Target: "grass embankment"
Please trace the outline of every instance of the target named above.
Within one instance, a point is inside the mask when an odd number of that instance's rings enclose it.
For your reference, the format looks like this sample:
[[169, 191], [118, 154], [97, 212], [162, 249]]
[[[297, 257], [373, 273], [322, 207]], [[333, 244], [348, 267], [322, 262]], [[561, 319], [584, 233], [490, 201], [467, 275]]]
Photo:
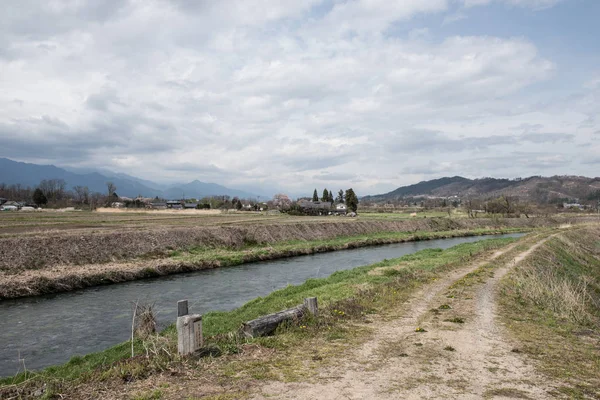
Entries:
[[552, 238], [526, 258], [504, 281], [501, 299], [501, 309], [510, 331], [523, 346], [514, 351], [521, 351], [539, 361], [543, 372], [561, 382], [560, 393], [571, 398], [600, 398], [600, 302], [600, 227], [587, 227], [563, 233]]
[[[68, 393], [74, 398], [101, 397], [110, 391], [126, 398], [152, 398], [171, 397], [177, 385], [185, 385], [190, 397], [227, 392], [234, 398], [241, 398], [254, 381], [262, 379], [293, 380], [310, 378], [315, 368], [331, 361], [333, 357], [368, 336], [371, 314], [386, 314], [407, 300], [410, 294], [422, 285], [457, 267], [473, 261], [516, 240], [511, 238], [485, 240], [459, 245], [446, 250], [432, 249], [371, 265], [334, 273], [328, 278], [307, 280], [303, 285], [286, 287], [263, 298], [258, 298], [231, 312], [212, 312], [203, 316], [203, 327], [208, 354], [222, 354], [217, 358], [208, 357], [181, 359], [176, 356], [176, 334], [172, 326], [159, 335], [135, 341], [136, 357], [130, 358], [130, 343], [124, 343], [106, 351], [75, 358], [63, 365], [49, 368], [37, 374], [22, 374], [0, 381], [0, 395], [13, 395], [33, 393], [45, 384], [45, 395], [49, 398], [60, 393]], [[243, 339], [236, 332], [242, 322], [300, 304], [304, 298], [318, 296], [320, 307], [319, 319], [308, 319], [282, 329], [275, 335], [267, 338]]]
[[271, 244], [260, 244], [246, 238], [243, 245], [232, 246], [209, 245], [189, 247], [185, 250], [172, 250], [156, 258], [148, 256], [130, 262], [76, 266], [70, 265], [32, 271], [27, 270], [19, 273], [7, 273], [0, 283], [0, 300], [5, 299], [69, 291], [88, 287], [162, 276], [178, 273], [237, 265], [245, 263], [354, 248], [411, 241], [529, 231], [533, 228], [506, 228], [461, 229], [440, 231], [396, 232], [380, 232], [349, 236], [341, 236], [325, 239], [284, 241]]

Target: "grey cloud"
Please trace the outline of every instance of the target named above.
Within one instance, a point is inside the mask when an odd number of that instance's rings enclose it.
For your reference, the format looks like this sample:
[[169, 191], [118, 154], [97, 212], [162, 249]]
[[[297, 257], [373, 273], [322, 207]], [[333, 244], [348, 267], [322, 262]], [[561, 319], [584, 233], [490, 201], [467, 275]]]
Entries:
[[600, 164], [600, 156], [594, 156], [590, 157], [587, 157], [582, 160], [582, 164], [587, 165], [593, 165]]
[[575, 135], [571, 134], [559, 133], [529, 133], [520, 135], [519, 140], [526, 141], [539, 144], [542, 143], [570, 142], [574, 141]]
[[[525, 38], [496, 38], [487, 35], [438, 38], [434, 26], [422, 26], [432, 31], [432, 40], [414, 40], [409, 36], [386, 35], [395, 22], [431, 12], [444, 17], [447, 1], [380, 2], [378, 7], [363, 9], [364, 2], [328, 3], [313, 13], [315, 2], [181, 1], [158, 0], [149, 2], [95, 1], [41, 3], [35, 0], [12, 1], [0, 18], [0, 141], [1, 156], [34, 160], [37, 154], [61, 164], [111, 167], [148, 178], [171, 179], [203, 174], [218, 180], [243, 183], [276, 180], [297, 192], [313, 180], [362, 181], [356, 188], [377, 187], [402, 179], [398, 171], [417, 175], [467, 171], [484, 175], [513, 166], [528, 170], [569, 166], [569, 151], [577, 150], [573, 135], [581, 122], [591, 131], [599, 129], [594, 117], [597, 101], [581, 96], [538, 103], [538, 83], [553, 79], [554, 64], [539, 54], [534, 43]], [[514, 149], [539, 150], [540, 155], [514, 156]], [[426, 130], [415, 126], [452, 127]], [[554, 125], [559, 132], [541, 133]], [[589, 116], [588, 121], [577, 120], [579, 114]], [[465, 125], [463, 138], [455, 134]], [[5, 62], [21, 57], [24, 62]], [[522, 88], [531, 88], [524, 97]]]
[[320, 172], [322, 173], [313, 176], [313, 178], [318, 180], [333, 181], [349, 181], [357, 179], [357, 174], [350, 173], [336, 172]]

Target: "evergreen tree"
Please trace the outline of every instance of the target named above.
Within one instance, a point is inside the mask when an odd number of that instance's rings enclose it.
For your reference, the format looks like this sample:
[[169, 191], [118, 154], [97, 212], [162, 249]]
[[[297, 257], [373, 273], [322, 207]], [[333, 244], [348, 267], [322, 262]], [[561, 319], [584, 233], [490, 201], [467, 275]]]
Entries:
[[333, 191], [329, 191], [328, 198], [328, 200], [326, 200], [332, 204], [334, 203]]
[[340, 189], [336, 198], [336, 202], [340, 203], [344, 203], [344, 191], [341, 189]]
[[345, 200], [347, 208], [352, 211], [355, 212], [357, 211], [358, 203], [358, 199], [352, 188], [349, 189], [345, 191]]
[[329, 191], [325, 188], [323, 191], [322, 197], [321, 200], [323, 202], [327, 202], [329, 198]]
[[315, 187], [312, 199], [313, 202], [315, 202], [319, 201], [317, 190]]
[[36, 188], [34, 192], [32, 197], [34, 202], [37, 206], [46, 205], [48, 201], [46, 197], [40, 188]]

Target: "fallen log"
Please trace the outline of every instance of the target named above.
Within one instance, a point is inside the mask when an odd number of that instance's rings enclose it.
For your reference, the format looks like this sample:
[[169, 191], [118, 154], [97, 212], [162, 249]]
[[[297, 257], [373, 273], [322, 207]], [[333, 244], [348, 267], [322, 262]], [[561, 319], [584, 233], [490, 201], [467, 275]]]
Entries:
[[245, 336], [250, 338], [264, 336], [268, 335], [274, 332], [280, 324], [284, 322], [297, 320], [303, 317], [308, 311], [304, 305], [299, 305], [299, 306], [272, 314], [267, 315], [247, 322], [242, 325], [241, 331]]

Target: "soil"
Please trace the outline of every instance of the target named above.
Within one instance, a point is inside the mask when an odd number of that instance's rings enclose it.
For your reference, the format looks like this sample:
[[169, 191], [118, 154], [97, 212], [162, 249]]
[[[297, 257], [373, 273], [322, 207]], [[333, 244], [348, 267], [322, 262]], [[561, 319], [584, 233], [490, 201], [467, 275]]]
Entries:
[[[455, 399], [507, 398], [545, 399], [554, 388], [552, 383], [536, 372], [534, 363], [520, 352], [504, 333], [504, 327], [496, 321], [496, 308], [495, 297], [499, 281], [507, 272], [547, 239], [536, 238], [527, 251], [520, 252], [512, 261], [505, 262], [491, 274], [477, 275], [474, 284], [465, 284], [474, 275], [466, 276], [485, 264], [514, 250], [515, 245], [494, 254], [491, 259], [484, 262], [466, 266], [423, 288], [392, 316], [381, 317], [370, 327], [376, 326], [373, 336], [360, 347], [347, 354], [333, 366], [319, 371], [315, 382], [290, 383], [286, 382], [270, 382], [259, 388], [253, 398], [258, 399], [421, 399], [426, 398]], [[420, 327], [426, 332], [416, 332]]]

